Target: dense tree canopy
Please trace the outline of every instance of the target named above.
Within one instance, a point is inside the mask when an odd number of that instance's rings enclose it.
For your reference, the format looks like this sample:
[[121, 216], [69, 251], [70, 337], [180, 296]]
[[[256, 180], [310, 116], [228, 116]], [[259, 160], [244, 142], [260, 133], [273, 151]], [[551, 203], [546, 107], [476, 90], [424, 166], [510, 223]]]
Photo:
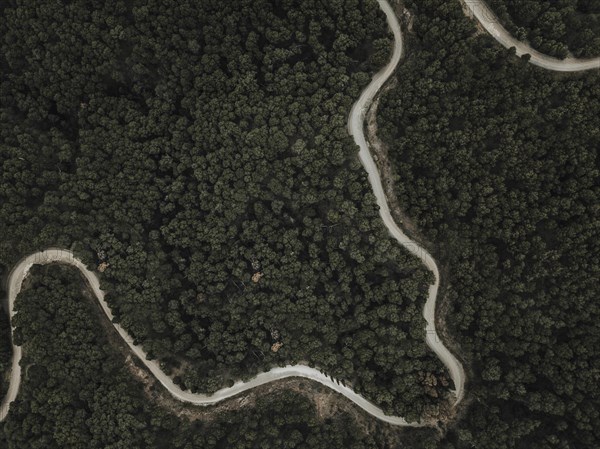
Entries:
[[19, 330], [15, 339], [24, 346], [24, 375], [20, 393], [13, 405], [0, 437], [0, 444], [10, 449], [166, 449], [256, 448], [277, 447], [359, 449], [381, 447], [380, 437], [361, 434], [349, 415], [342, 413], [324, 422], [318, 420], [314, 404], [298, 393], [285, 392], [257, 400], [256, 406], [218, 414], [211, 422], [193, 421], [176, 417], [145, 398], [142, 387], [125, 366], [124, 358], [107, 338], [106, 327], [100, 325], [98, 308], [82, 290], [83, 281], [74, 269], [56, 266], [36, 267], [30, 285], [19, 297], [16, 307], [19, 312], [15, 320]]
[[[210, 392], [278, 364], [306, 362], [344, 380], [389, 411], [415, 420], [446, 391], [443, 366], [424, 344], [424, 322], [421, 312], [431, 274], [387, 236], [354, 144], [345, 127], [350, 106], [389, 52], [386, 21], [375, 0], [345, 2], [240, 0], [234, 2], [185, 0], [173, 2], [151, 1], [140, 7], [130, 2], [77, 0], [69, 2], [7, 2], [2, 9], [2, 133], [0, 187], [0, 262], [7, 271], [20, 255], [49, 246], [69, 247], [102, 272], [102, 284], [115, 315], [135, 339], [176, 374], [176, 381], [192, 391]], [[428, 374], [441, 380], [433, 391], [424, 380]]]
[[501, 47], [489, 35], [476, 36], [474, 26], [463, 14], [457, 1], [432, 0], [409, 3], [415, 13], [414, 32], [408, 43], [409, 56], [399, 71], [396, 86], [383, 97], [379, 112], [380, 135], [386, 141], [397, 172], [397, 191], [400, 201], [434, 249], [445, 268], [447, 285], [442, 302], [450, 306], [445, 322], [471, 368], [469, 395], [474, 399], [465, 417], [449, 434], [440, 447], [497, 449], [590, 448], [600, 445], [600, 346], [598, 288], [600, 281], [600, 166], [598, 155], [600, 136], [600, 75], [597, 71], [564, 75], [538, 69]]
[[5, 378], [8, 374], [10, 369], [11, 355], [10, 330], [8, 318], [4, 311], [0, 309], [0, 398], [4, 396], [4, 392], [7, 387], [7, 383]]
[[[68, 246], [102, 270], [102, 282], [120, 322], [192, 390], [210, 391], [275, 364], [306, 360], [349, 382], [384, 408], [417, 418], [444, 390], [424, 389], [423, 372], [443, 378], [443, 367], [424, 347], [421, 311], [429, 273], [387, 238], [345, 125], [349, 106], [388, 53], [384, 21], [374, 1], [182, 1], [166, 9], [159, 0], [135, 7], [128, 3], [75, 0], [66, 5], [56, 1], [37, 6], [12, 2], [2, 6], [0, 193], [0, 265], [5, 273], [22, 254], [51, 245]], [[486, 36], [479, 36], [457, 1], [427, 0], [407, 3], [415, 18], [397, 83], [380, 102], [379, 128], [393, 160], [399, 201], [416, 222], [444, 270], [443, 302], [449, 309], [445, 322], [470, 369], [469, 399], [464, 417], [441, 438], [426, 430], [402, 434], [411, 449], [502, 449], [593, 448], [600, 442], [600, 343], [597, 287], [600, 283], [600, 162], [600, 73], [558, 75], [530, 66]], [[293, 393], [263, 398], [256, 406], [221, 416], [210, 424], [188, 423], [149, 403], [99, 326], [98, 310], [82, 294], [82, 281], [71, 271], [53, 267], [36, 270], [32, 285], [20, 296], [17, 340], [25, 345], [23, 388], [0, 437], [0, 443], [12, 448], [59, 447], [208, 447], [387, 447], [376, 432], [362, 436], [348, 416], [319, 423], [312, 403]]]
[[569, 52], [578, 57], [600, 57], [600, 3], [596, 0], [558, 0], [554, 1], [532, 0], [488, 0], [487, 2], [502, 22], [518, 39], [529, 41], [533, 47], [545, 53], [559, 57], [566, 57]]

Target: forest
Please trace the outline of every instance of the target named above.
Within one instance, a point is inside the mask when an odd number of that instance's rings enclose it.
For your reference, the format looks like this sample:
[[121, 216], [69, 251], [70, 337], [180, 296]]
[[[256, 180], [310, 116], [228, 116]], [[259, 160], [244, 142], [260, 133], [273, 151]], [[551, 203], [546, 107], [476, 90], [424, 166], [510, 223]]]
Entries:
[[[189, 389], [206, 392], [276, 364], [306, 360], [350, 384], [387, 410], [415, 419], [440, 402], [447, 389], [424, 388], [423, 372], [444, 380], [444, 368], [423, 343], [422, 303], [430, 276], [421, 265], [388, 239], [345, 123], [349, 109], [373, 71], [385, 62], [390, 48], [383, 16], [374, 1], [182, 1], [168, 8], [158, 0], [134, 7], [125, 1], [75, 1], [38, 4], [11, 1], [1, 4], [0, 170], [0, 272], [4, 277], [21, 255], [50, 246], [69, 247], [101, 272], [102, 285], [120, 322]], [[600, 306], [596, 298], [600, 277], [600, 162], [600, 73], [557, 74], [534, 67], [477, 30], [456, 0], [406, 0], [414, 21], [405, 37], [407, 55], [379, 106], [378, 130], [392, 157], [397, 195], [442, 269], [441, 309], [448, 336], [468, 369], [467, 400], [456, 419], [438, 429], [391, 430], [372, 421], [366, 430], [344, 410], [323, 420], [313, 399], [290, 390], [257, 398], [256, 404], [195, 421], [180, 417], [145, 396], [144, 386], [130, 371], [80, 277], [71, 268], [39, 267], [18, 299], [17, 341], [24, 345], [22, 389], [0, 434], [0, 448], [231, 448], [592, 449], [600, 445]], [[0, 363], [8, 363], [7, 334], [0, 335]]]
[[600, 281], [600, 73], [594, 71], [563, 75], [540, 69], [504, 49], [488, 34], [476, 37], [475, 28], [457, 4], [439, 0], [406, 3], [414, 15], [413, 33], [408, 35], [408, 57], [398, 71], [395, 86], [382, 97], [378, 115], [379, 135], [387, 144], [396, 172], [396, 190], [399, 201], [431, 247], [444, 272], [446, 288], [441, 294], [441, 307], [447, 309], [445, 321], [456, 348], [470, 368], [466, 410], [437, 447], [445, 449], [472, 448], [499, 449], [600, 448], [600, 305], [597, 298]]
[[535, 48], [542, 52], [556, 57], [563, 58], [570, 54], [577, 57], [600, 57], [600, 3], [596, 0], [557, 0], [553, 1], [531, 0], [487, 0], [488, 4], [503, 24], [514, 36], [523, 41], [527, 41]]
[[381, 447], [382, 442], [376, 434], [370, 436], [360, 432], [346, 412], [324, 420], [318, 419], [314, 404], [301, 393], [286, 391], [257, 399], [255, 406], [220, 413], [211, 421], [201, 421], [178, 417], [146, 399], [142, 386], [126, 366], [125, 358], [109, 339], [106, 327], [101, 325], [98, 317], [101, 312], [83, 286], [83, 280], [76, 270], [55, 265], [35, 268], [27, 289], [19, 296], [16, 306], [18, 311], [16, 340], [24, 346], [23, 364], [25, 371], [21, 391], [0, 434], [0, 447], [14, 449], [159, 449], [263, 448], [272, 447], [291, 448], [356, 449]]
[[431, 275], [422, 265], [388, 237], [345, 122], [351, 105], [390, 52], [390, 42], [385, 17], [374, 0], [340, 2], [243, 0], [233, 2], [182, 0], [174, 7], [158, 0], [137, 7], [130, 2], [78, 0], [64, 4], [58, 0], [37, 6], [27, 2], [8, 2], [2, 9], [2, 46], [0, 216], [0, 265], [5, 274], [26, 253], [53, 246], [69, 248], [98, 271], [116, 320], [187, 390], [209, 393], [277, 365], [305, 362], [346, 383], [390, 413], [412, 420], [433, 413], [451, 387], [443, 366], [424, 343], [424, 321], [421, 313]]
[[4, 397], [4, 393], [8, 385], [7, 379], [4, 377], [9, 374], [11, 363], [11, 355], [10, 332], [8, 317], [0, 307], [0, 398]]

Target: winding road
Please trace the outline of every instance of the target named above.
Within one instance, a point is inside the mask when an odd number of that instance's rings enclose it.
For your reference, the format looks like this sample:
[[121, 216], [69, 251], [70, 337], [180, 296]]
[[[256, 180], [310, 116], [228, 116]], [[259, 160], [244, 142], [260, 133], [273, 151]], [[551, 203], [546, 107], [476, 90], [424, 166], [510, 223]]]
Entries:
[[499, 20], [483, 0], [461, 0], [468, 10], [471, 17], [475, 17], [490, 35], [496, 39], [500, 44], [509, 49], [515, 47], [517, 56], [528, 54], [530, 55], [529, 62], [537, 66], [554, 71], [570, 72], [596, 69], [600, 69], [600, 57], [589, 59], [582, 59], [570, 58], [560, 59], [548, 56], [532, 48], [531, 46], [516, 39], [501, 25]]
[[[172, 378], [164, 373], [156, 360], [147, 360], [146, 353], [141, 346], [134, 344], [133, 339], [119, 324], [113, 323], [116, 330], [131, 350], [173, 397], [181, 401], [197, 405], [211, 405], [256, 387], [273, 381], [291, 377], [304, 377], [320, 383], [340, 393], [371, 414], [382, 420], [392, 424], [404, 426], [419, 426], [419, 423], [409, 423], [401, 418], [387, 415], [379, 408], [349, 388], [337, 382], [330, 377], [316, 369], [303, 365], [291, 365], [275, 368], [260, 374], [246, 382], [238, 381], [231, 387], [221, 389], [211, 395], [196, 394], [183, 390], [173, 382]], [[85, 277], [108, 319], [112, 321], [113, 315], [104, 298], [105, 294], [100, 288], [98, 277], [68, 250], [60, 249], [51, 249], [32, 254], [19, 262], [9, 276], [8, 291], [8, 308], [11, 319], [14, 315], [14, 302], [21, 289], [22, 283], [32, 266], [54, 263], [60, 263], [70, 265], [78, 269]], [[12, 368], [9, 389], [0, 407], [0, 422], [6, 418], [10, 404], [17, 396], [21, 379], [21, 368], [19, 363], [22, 355], [22, 347], [13, 345]]]
[[[392, 236], [410, 252], [420, 259], [434, 275], [434, 282], [429, 288], [428, 297], [423, 312], [426, 323], [426, 342], [442, 361], [449, 371], [455, 387], [455, 405], [461, 401], [464, 395], [465, 372], [462, 365], [440, 340], [435, 327], [435, 309], [440, 277], [438, 268], [434, 260], [424, 248], [406, 236], [392, 218], [378, 171], [370, 152], [364, 133], [364, 121], [366, 112], [376, 94], [394, 71], [403, 54], [402, 36], [398, 20], [387, 0], [378, 0], [394, 36], [394, 46], [392, 58], [386, 66], [375, 75], [352, 108], [348, 122], [348, 130], [360, 148], [359, 157], [368, 174], [384, 223]], [[393, 425], [418, 427], [425, 425], [417, 422], [407, 422], [404, 418], [386, 415], [381, 409], [352, 390], [316, 369], [303, 365], [291, 365], [271, 369], [246, 382], [238, 381], [231, 387], [221, 389], [211, 395], [197, 394], [182, 390], [172, 379], [161, 370], [157, 361], [146, 359], [146, 354], [140, 345], [134, 345], [132, 337], [118, 324], [112, 323], [121, 337], [140, 360], [173, 397], [181, 401], [198, 405], [211, 405], [261, 385], [277, 380], [292, 377], [303, 377], [318, 382], [343, 395], [376, 418]], [[8, 278], [7, 307], [11, 320], [14, 315], [14, 302], [31, 267], [37, 264], [61, 263], [73, 266], [83, 274], [97, 298], [108, 319], [112, 321], [113, 315], [104, 298], [105, 294], [100, 288], [98, 277], [68, 250], [60, 249], [50, 249], [25, 257], [14, 267]], [[517, 46], [517, 54], [532, 53], [531, 62], [551, 70], [574, 71], [600, 67], [600, 60], [558, 60], [538, 53], [514, 39], [497, 23], [488, 21], [489, 17], [495, 17], [483, 3], [478, 1], [466, 1], [467, 6], [487, 30], [505, 47]], [[7, 417], [10, 404], [17, 396], [21, 380], [21, 347], [13, 345], [12, 366], [9, 388], [0, 405], [0, 422]]]

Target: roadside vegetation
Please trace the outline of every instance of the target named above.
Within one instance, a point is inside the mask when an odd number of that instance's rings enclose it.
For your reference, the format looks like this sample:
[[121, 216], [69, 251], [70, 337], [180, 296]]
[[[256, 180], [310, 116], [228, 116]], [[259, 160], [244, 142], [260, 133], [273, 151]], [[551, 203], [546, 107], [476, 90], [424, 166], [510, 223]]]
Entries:
[[53, 265], [33, 268], [29, 287], [19, 296], [16, 306], [19, 312], [15, 320], [18, 327], [16, 340], [24, 345], [24, 375], [20, 393], [3, 428], [0, 444], [11, 449], [61, 449], [65, 448], [114, 449], [192, 449], [290, 447], [308, 447], [318, 449], [377, 448], [382, 444], [377, 435], [369, 436], [359, 431], [348, 414], [342, 412], [325, 422], [318, 419], [314, 404], [300, 393], [284, 392], [257, 399], [256, 404], [214, 416], [212, 420], [205, 422], [176, 417], [146, 398], [141, 384], [126, 367], [125, 359], [112, 344], [98, 318], [100, 311], [82, 285], [82, 279], [75, 269]]
[[422, 309], [432, 275], [389, 237], [381, 221], [367, 177], [357, 158], [357, 149], [346, 128], [348, 111], [371, 76], [388, 58], [390, 45], [385, 18], [374, 0], [345, 2], [240, 0], [235, 2], [182, 0], [175, 6], [154, 0], [141, 7], [128, 2], [74, 0], [66, 7], [58, 3], [12, 3], [2, 6], [2, 133], [0, 185], [0, 263], [5, 272], [24, 254], [51, 246], [70, 248], [102, 273], [102, 285], [118, 321], [186, 389], [209, 393], [277, 365], [306, 362], [347, 383], [388, 412], [414, 421], [440, 403], [451, 387], [441, 364], [425, 344]]
[[0, 310], [0, 398], [2, 398], [8, 386], [8, 381], [7, 376], [9, 372], [11, 364], [11, 356], [10, 325], [7, 316], [1, 308]]
[[[70, 247], [103, 270], [102, 280], [120, 322], [191, 389], [209, 391], [274, 364], [306, 360], [347, 381], [383, 407], [411, 419], [433, 406], [446, 389], [427, 386], [422, 373], [430, 373], [442, 387], [445, 371], [424, 345], [421, 309], [430, 277], [420, 264], [387, 239], [354, 146], [345, 129], [348, 108], [387, 54], [384, 18], [374, 2], [262, 2], [178, 2], [178, 8], [163, 8], [158, 2], [134, 9], [119, 1], [103, 5], [77, 0], [66, 10], [54, 4], [3, 6], [0, 174], [0, 265], [6, 272], [21, 255], [52, 245]], [[441, 437], [432, 429], [412, 429], [399, 435], [411, 449], [536, 449], [597, 447], [600, 440], [600, 344], [597, 287], [600, 283], [599, 210], [600, 73], [560, 75], [533, 67], [485, 35], [475, 36], [475, 23], [464, 16], [458, 1], [407, 1], [415, 20], [395, 86], [380, 100], [378, 120], [379, 135], [388, 146], [396, 173], [397, 195], [438, 259], [446, 283], [441, 306], [446, 309], [445, 326], [470, 370], [464, 413]], [[312, 402], [291, 391], [261, 398], [256, 405], [221, 415], [211, 423], [188, 422], [145, 400], [143, 391], [109, 341], [74, 269], [36, 267], [31, 285], [18, 299], [18, 340], [25, 344], [23, 386], [0, 436], [0, 444], [13, 448], [82, 447], [256, 448], [261, 447], [354, 448], [389, 447], [378, 428], [363, 434], [346, 413], [321, 422]]]
[[381, 100], [378, 117], [379, 135], [388, 145], [397, 176], [396, 183], [399, 202], [432, 246], [433, 255], [444, 269], [447, 286], [439, 302], [448, 309], [445, 324], [471, 369], [467, 396], [472, 399], [464, 416], [437, 447], [501, 449], [591, 448], [600, 445], [600, 348], [598, 288], [600, 281], [600, 175], [598, 155], [600, 136], [600, 73], [596, 71], [565, 75], [540, 69], [512, 55], [487, 34], [475, 37], [475, 26], [462, 12], [458, 2], [432, 0], [407, 3], [415, 17], [405, 62], [398, 71], [396, 84]]
[[600, 56], [600, 3], [596, 0], [565, 0], [553, 1], [531, 0], [487, 0], [488, 4], [500, 20], [513, 35], [520, 40], [527, 41], [536, 49], [552, 56], [563, 58], [567, 56], [569, 52], [573, 55], [580, 58]]

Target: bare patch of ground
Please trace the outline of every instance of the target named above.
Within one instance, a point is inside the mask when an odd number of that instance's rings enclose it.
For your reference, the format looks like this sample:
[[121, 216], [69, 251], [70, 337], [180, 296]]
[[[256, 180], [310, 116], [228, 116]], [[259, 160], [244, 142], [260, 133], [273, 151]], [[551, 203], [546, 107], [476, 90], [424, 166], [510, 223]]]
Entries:
[[461, 8], [465, 16], [473, 21], [474, 21], [476, 30], [474, 34], [473, 33], [473, 37], [475, 37], [486, 34], [488, 33], [478, 20], [474, 17], [473, 13], [469, 10], [465, 3], [465, 1], [469, 1], [467, 0], [461, 0], [460, 2]]
[[258, 398], [272, 396], [284, 391], [293, 391], [302, 395], [314, 403], [317, 417], [321, 421], [334, 418], [341, 413], [346, 413], [354, 419], [356, 425], [364, 432], [380, 431], [383, 426], [390, 437], [394, 439], [400, 429], [393, 426], [382, 424], [339, 394], [315, 382], [300, 378], [290, 378], [276, 381], [258, 387], [234, 397], [209, 406], [193, 405], [179, 401], [171, 396], [155, 379], [138, 360], [129, 355], [125, 359], [126, 366], [133, 376], [142, 383], [146, 398], [162, 407], [177, 416], [192, 421], [201, 421], [208, 422], [218, 419], [223, 413], [237, 411], [243, 408], [255, 406]]
[[402, 25], [409, 33], [413, 31], [414, 17], [410, 11], [406, 8], [403, 1], [399, 1], [397, 6], [395, 8], [395, 12], [399, 19]]

